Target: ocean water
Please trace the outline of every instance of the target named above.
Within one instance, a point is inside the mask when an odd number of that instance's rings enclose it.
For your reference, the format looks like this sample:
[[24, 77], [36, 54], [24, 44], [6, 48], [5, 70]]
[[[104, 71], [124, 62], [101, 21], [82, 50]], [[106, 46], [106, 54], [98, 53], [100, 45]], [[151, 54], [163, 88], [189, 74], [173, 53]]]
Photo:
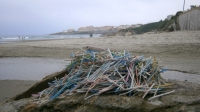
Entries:
[[[39, 40], [52, 39], [56, 39], [71, 38], [90, 38], [90, 34], [81, 34], [77, 35], [0, 35], [0, 44], [2, 44], [14, 42], [28, 40]], [[101, 36], [101, 34], [93, 34], [93, 37], [91, 38], [96, 38]]]

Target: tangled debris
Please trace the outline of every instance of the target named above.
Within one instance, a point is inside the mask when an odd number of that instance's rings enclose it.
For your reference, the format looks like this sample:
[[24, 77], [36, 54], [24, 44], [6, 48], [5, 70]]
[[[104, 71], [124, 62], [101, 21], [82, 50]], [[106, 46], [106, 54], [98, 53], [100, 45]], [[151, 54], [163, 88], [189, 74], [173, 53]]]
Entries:
[[51, 100], [61, 96], [70, 95], [74, 93], [85, 93], [85, 100], [93, 96], [103, 94], [101, 93], [113, 94], [135, 96], [133, 95], [139, 94], [143, 98], [150, 93], [154, 95], [151, 97], [147, 100], [151, 100], [155, 98], [175, 92], [175, 90], [171, 91], [167, 91], [166, 86], [170, 86], [173, 84], [169, 84], [161, 77], [160, 73], [166, 71], [166, 69], [162, 69], [158, 64], [158, 60], [150, 58], [144, 58], [144, 56], [132, 56], [130, 52], [125, 51], [121, 52], [112, 51], [109, 49], [104, 49], [96, 47], [88, 46], [81, 52], [77, 52], [74, 54], [70, 54], [73, 59], [70, 65], [67, 66], [69, 73], [60, 79], [55, 78], [53, 82], [48, 83], [50, 87], [42, 91], [37, 94], [33, 94], [33, 96], [41, 98], [48, 98]]

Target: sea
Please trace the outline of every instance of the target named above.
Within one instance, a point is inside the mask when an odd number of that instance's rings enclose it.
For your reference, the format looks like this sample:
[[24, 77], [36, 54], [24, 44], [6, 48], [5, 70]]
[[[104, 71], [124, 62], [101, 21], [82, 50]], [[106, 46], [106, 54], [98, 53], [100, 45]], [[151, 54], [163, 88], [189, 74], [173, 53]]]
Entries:
[[[40, 80], [44, 77], [52, 73], [60, 71], [64, 69], [69, 62], [70, 61], [52, 59], [40, 58], [27, 58], [23, 57], [17, 58], [18, 57], [10, 58], [6, 58], [8, 57], [2, 58], [1, 56], [0, 61], [0, 80]], [[0, 35], [0, 44], [7, 44], [17, 42], [40, 40], [60, 39], [71, 38], [90, 38], [90, 34], [82, 34], [80, 35], [9, 35], [3, 36], [5, 35]], [[101, 37], [101, 34], [93, 34], [92, 38], [96, 38]]]
[[[29, 40], [40, 40], [53, 39], [57, 39], [72, 38], [90, 38], [90, 34], [78, 34], [76, 35], [0, 35], [0, 44], [4, 44], [9, 43], [20, 41]], [[96, 38], [101, 37], [101, 34], [93, 34], [92, 38]]]

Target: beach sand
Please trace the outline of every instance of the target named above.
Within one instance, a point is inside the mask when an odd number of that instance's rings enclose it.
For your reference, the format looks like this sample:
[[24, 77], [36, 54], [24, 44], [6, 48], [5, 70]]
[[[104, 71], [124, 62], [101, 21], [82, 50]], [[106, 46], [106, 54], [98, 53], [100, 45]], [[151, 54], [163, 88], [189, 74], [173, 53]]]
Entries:
[[0, 104], [5, 101], [14, 96], [28, 89], [36, 83], [39, 81], [25, 80], [0, 80]]
[[[115, 50], [119, 51], [122, 50], [126, 50], [131, 52], [135, 55], [142, 55], [142, 54], [146, 57], [150, 56], [155, 57], [160, 60], [160, 65], [169, 69], [181, 72], [200, 75], [200, 31], [179, 31], [175, 32], [168, 33], [152, 34], [148, 34], [128, 36], [121, 36], [123, 37], [115, 36], [110, 37], [90, 38], [76, 38], [53, 40], [30, 41], [18, 42], [7, 44], [0, 44], [0, 57], [36, 57], [49, 58], [66, 60], [70, 58], [70, 54], [79, 50], [80, 52], [82, 49], [82, 47], [89, 46], [95, 46], [105, 48], [110, 48], [111, 50]], [[0, 83], [2, 87], [6, 87], [6, 83]], [[21, 81], [21, 84], [25, 84], [26, 82]], [[19, 91], [16, 87], [16, 91]], [[5, 86], [2, 85], [5, 84]]]
[[11, 58], [5, 57], [7, 58], [0, 58], [0, 103], [7, 100], [11, 97], [15, 96], [17, 94], [26, 90], [37, 82], [41, 80], [48, 75], [53, 73], [56, 72], [63, 70], [69, 62], [70, 61], [56, 59], [42, 58], [27, 58], [23, 57]]

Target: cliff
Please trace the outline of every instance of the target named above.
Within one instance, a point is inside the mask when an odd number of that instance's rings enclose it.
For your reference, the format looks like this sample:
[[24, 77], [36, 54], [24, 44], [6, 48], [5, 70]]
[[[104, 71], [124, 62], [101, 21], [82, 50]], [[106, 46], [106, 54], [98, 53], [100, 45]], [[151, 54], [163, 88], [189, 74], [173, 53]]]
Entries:
[[173, 20], [166, 20], [162, 21], [162, 20], [158, 22], [156, 22], [145, 24], [139, 27], [133, 28], [129, 28], [120, 30], [119, 32], [133, 32], [137, 34], [140, 34], [153, 31], [155, 30], [158, 31], [171, 31], [171, 29], [169, 28], [172, 23], [173, 25]]
[[195, 8], [181, 14], [180, 15], [178, 18], [178, 21], [180, 26], [180, 30], [200, 30], [200, 7], [196, 7], [198, 8]]

